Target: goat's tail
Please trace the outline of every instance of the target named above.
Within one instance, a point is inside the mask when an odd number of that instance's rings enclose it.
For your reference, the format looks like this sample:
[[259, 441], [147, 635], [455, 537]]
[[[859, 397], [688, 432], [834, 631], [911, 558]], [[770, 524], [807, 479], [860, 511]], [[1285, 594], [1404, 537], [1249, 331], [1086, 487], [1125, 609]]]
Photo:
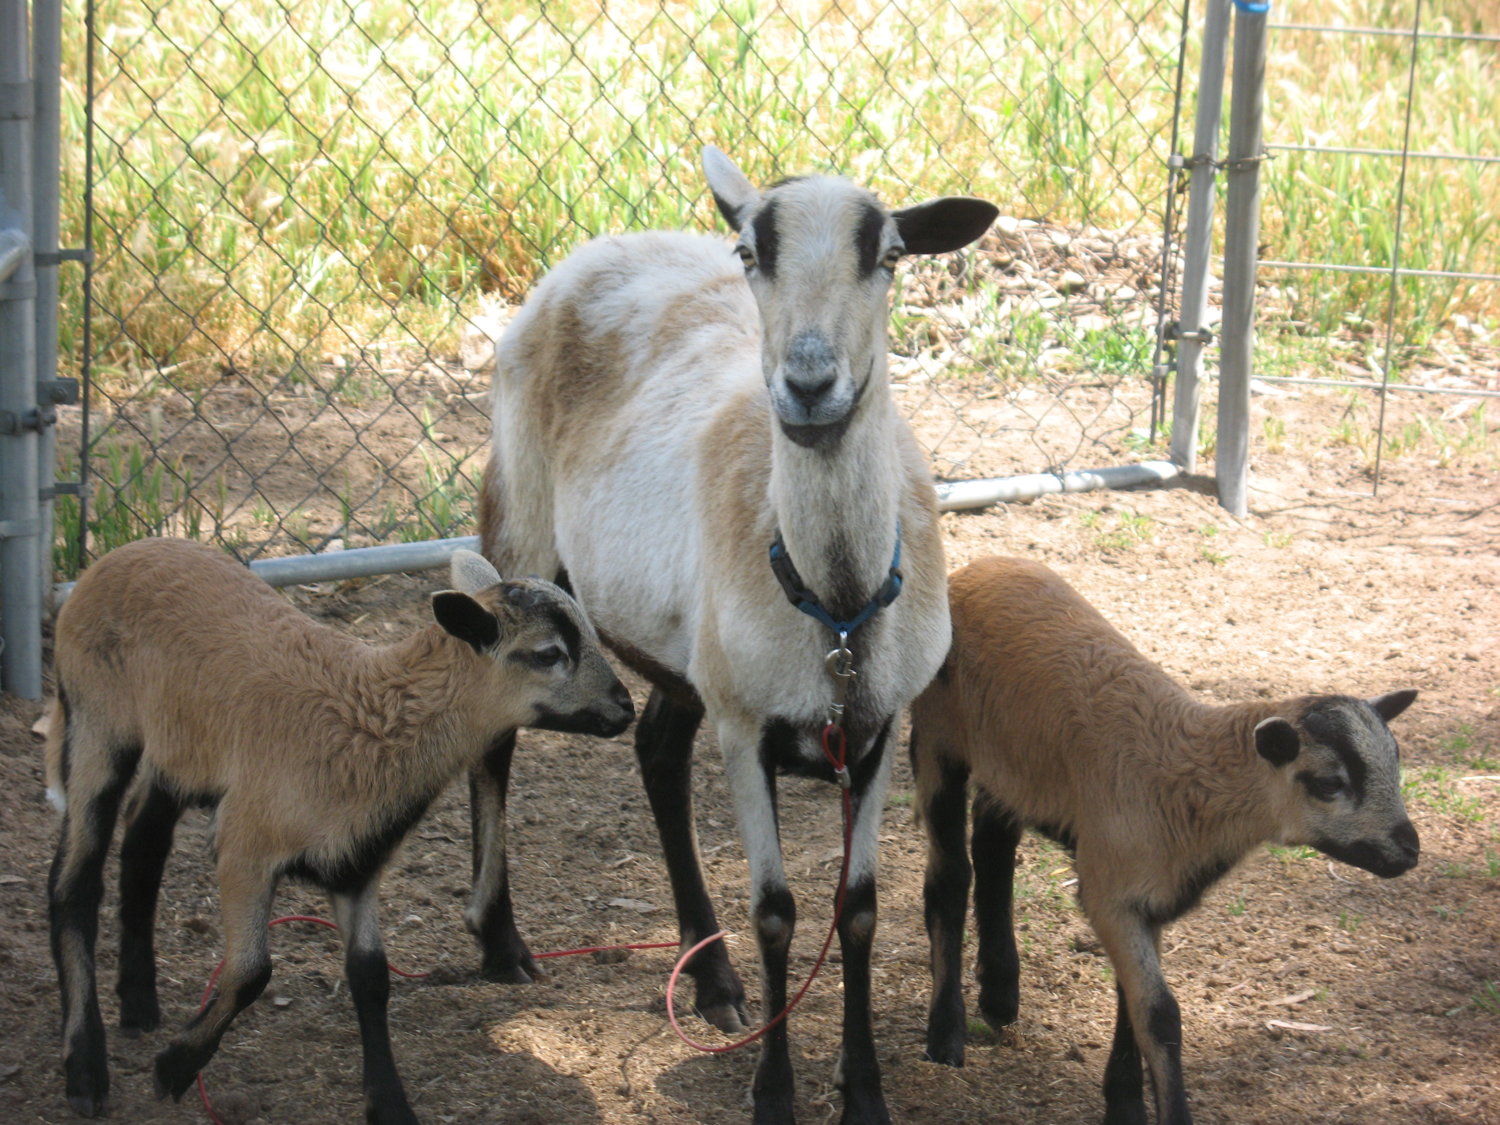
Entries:
[[46, 715], [46, 731], [44, 757], [44, 768], [47, 799], [60, 814], [66, 812], [66, 752], [68, 717], [66, 695], [59, 682], [57, 693]]

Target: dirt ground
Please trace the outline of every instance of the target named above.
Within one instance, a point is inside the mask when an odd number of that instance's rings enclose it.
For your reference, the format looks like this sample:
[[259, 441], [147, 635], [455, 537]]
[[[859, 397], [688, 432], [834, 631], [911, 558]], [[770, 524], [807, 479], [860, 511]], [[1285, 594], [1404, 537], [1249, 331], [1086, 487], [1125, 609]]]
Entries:
[[[1304, 851], [1262, 848], [1207, 895], [1201, 908], [1167, 932], [1165, 970], [1183, 1008], [1187, 1084], [1200, 1123], [1500, 1123], [1500, 451], [1500, 435], [1455, 459], [1409, 451], [1389, 461], [1377, 499], [1360, 449], [1330, 437], [1345, 399], [1308, 388], [1256, 399], [1257, 414], [1279, 418], [1275, 443], [1257, 443], [1249, 518], [1228, 518], [1201, 480], [1141, 491], [1060, 496], [944, 518], [952, 565], [992, 552], [1043, 559], [1074, 583], [1144, 650], [1208, 702], [1326, 690], [1365, 694], [1418, 687], [1420, 699], [1396, 724], [1423, 860], [1407, 876], [1387, 882]], [[468, 814], [456, 785], [415, 830], [385, 878], [385, 933], [393, 964], [430, 977], [394, 982], [390, 1013], [397, 1056], [416, 1110], [429, 1123], [743, 1122], [754, 1052], [701, 1056], [674, 1038], [663, 1013], [669, 953], [550, 960], [547, 980], [507, 987], [477, 979], [475, 950], [460, 921], [468, 883]], [[899, 758], [883, 835], [875, 1014], [887, 1096], [895, 1119], [920, 1125], [985, 1122], [1031, 1125], [1096, 1121], [1114, 1010], [1110, 970], [1073, 903], [1066, 854], [1029, 839], [1017, 894], [1024, 960], [1021, 1020], [998, 1037], [976, 1025], [964, 1070], [922, 1061], [928, 968], [921, 916], [922, 839], [912, 821], [910, 772]], [[627, 734], [613, 741], [526, 734], [513, 785], [512, 853], [518, 918], [534, 950], [676, 938], [670, 898]], [[228, 1125], [344, 1122], [360, 1117], [358, 1038], [333, 933], [291, 924], [274, 932], [275, 977], [267, 994], [234, 1025], [205, 1076], [218, 1113]], [[35, 705], [6, 699], [0, 728], [0, 1122], [70, 1122], [58, 1066], [56, 993], [48, 952], [45, 885], [56, 820], [43, 800]], [[189, 1017], [218, 955], [219, 936], [204, 817], [192, 813], [180, 832], [163, 897], [159, 931], [162, 1000], [169, 1027]], [[806, 972], [826, 927], [837, 866], [838, 804], [831, 788], [789, 782], [783, 804], [786, 858], [801, 909], [793, 972]], [[744, 863], [715, 748], [703, 745], [695, 779], [707, 876], [748, 986], [756, 988]], [[432, 574], [289, 591], [296, 603], [369, 639], [393, 636], [422, 619]], [[836, 965], [815, 984], [791, 1024], [802, 1122], [836, 1120], [840, 1101], [831, 1083], [840, 999]], [[206, 1121], [192, 1094], [179, 1107], [152, 1100], [150, 1062], [166, 1031], [137, 1040], [111, 1036], [112, 1119], [136, 1123]], [[114, 1022], [112, 903], [106, 902], [99, 954], [106, 1025]], [[278, 900], [282, 913], [327, 912], [318, 895], [292, 886]]]

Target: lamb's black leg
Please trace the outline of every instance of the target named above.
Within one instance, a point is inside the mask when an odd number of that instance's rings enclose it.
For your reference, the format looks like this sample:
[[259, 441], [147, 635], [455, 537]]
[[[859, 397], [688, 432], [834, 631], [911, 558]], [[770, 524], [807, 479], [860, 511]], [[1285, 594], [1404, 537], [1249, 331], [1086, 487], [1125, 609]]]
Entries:
[[965, 1008], [962, 987], [962, 944], [971, 873], [966, 847], [968, 769], [945, 761], [936, 767], [940, 773], [920, 813], [928, 841], [928, 857], [924, 885], [925, 920], [929, 939], [931, 986], [926, 1055], [930, 1060], [952, 1066], [963, 1066], [966, 1029]]
[[[655, 687], [636, 727], [636, 751], [646, 792], [661, 842], [678, 918], [683, 951], [720, 929], [706, 888], [699, 859], [693, 811], [691, 777], [693, 741], [704, 714], [702, 706], [673, 699]], [[748, 1022], [743, 985], [731, 965], [723, 942], [714, 942], [695, 956], [685, 970], [695, 979], [697, 1010], [706, 1020], [727, 1032], [742, 1031]]]
[[538, 974], [537, 966], [516, 925], [512, 905], [508, 871], [507, 798], [511, 762], [517, 742], [514, 732], [498, 740], [470, 775], [470, 809], [473, 882], [470, 903], [465, 913], [465, 925], [478, 941], [482, 956], [481, 971], [487, 979], [510, 983], [528, 983]]
[[157, 903], [165, 864], [171, 849], [175, 828], [184, 806], [159, 780], [150, 783], [128, 809], [121, 853], [119, 881], [120, 957], [117, 988], [120, 1006], [120, 1027], [127, 1036], [155, 1030], [160, 1024], [154, 945], [154, 931]]
[[359, 1023], [362, 1046], [362, 1080], [368, 1125], [416, 1125], [417, 1119], [410, 1107], [396, 1067], [389, 1035], [387, 1012], [390, 988], [388, 964], [379, 932], [376, 878], [350, 894], [333, 894], [334, 907], [344, 941], [346, 976]]
[[1013, 896], [1016, 851], [1023, 831], [1020, 821], [982, 793], [974, 801], [974, 821], [971, 847], [974, 867], [974, 898], [978, 949], [977, 976], [979, 987], [978, 1006], [987, 1023], [996, 1030], [1015, 1021], [1019, 1010], [1019, 955], [1014, 935]]

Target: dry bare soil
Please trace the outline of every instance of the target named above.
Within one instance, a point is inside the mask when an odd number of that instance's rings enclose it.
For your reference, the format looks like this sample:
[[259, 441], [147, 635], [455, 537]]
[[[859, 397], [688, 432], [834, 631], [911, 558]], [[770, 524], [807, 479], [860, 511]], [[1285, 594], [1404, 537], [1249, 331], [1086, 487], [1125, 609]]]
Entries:
[[[993, 552], [1041, 558], [1065, 575], [1146, 651], [1207, 701], [1329, 690], [1366, 694], [1414, 686], [1422, 696], [1397, 724], [1423, 860], [1411, 874], [1386, 882], [1301, 850], [1260, 849], [1166, 935], [1166, 970], [1184, 1010], [1186, 1080], [1200, 1123], [1500, 1123], [1500, 678], [1495, 639], [1500, 619], [1500, 483], [1493, 442], [1459, 465], [1437, 466], [1414, 454], [1391, 462], [1377, 499], [1360, 453], [1326, 439], [1341, 402], [1309, 391], [1276, 402], [1287, 429], [1278, 451], [1258, 454], [1250, 518], [1229, 519], [1199, 482], [1140, 492], [1074, 495], [944, 518], [953, 565]], [[549, 978], [525, 987], [484, 983], [460, 918], [468, 881], [467, 812], [457, 785], [416, 829], [385, 879], [386, 943], [395, 966], [432, 975], [394, 984], [390, 1013], [398, 1057], [416, 1109], [426, 1122], [584, 1123], [744, 1121], [754, 1052], [704, 1057], [676, 1040], [664, 1016], [668, 953], [550, 960]], [[1110, 969], [1073, 904], [1067, 855], [1033, 839], [1027, 843], [1018, 888], [1024, 971], [1021, 1020], [998, 1037], [976, 1025], [965, 1070], [922, 1061], [927, 974], [920, 896], [923, 851], [902, 759], [885, 820], [876, 972], [876, 1025], [893, 1116], [909, 1123], [999, 1122], [1032, 1125], [1096, 1121], [1114, 1008]], [[526, 735], [513, 787], [515, 891], [522, 926], [535, 950], [676, 938], [671, 903], [629, 741]], [[205, 1076], [223, 1121], [315, 1124], [360, 1118], [358, 1041], [334, 934], [292, 924], [274, 932], [276, 973], [269, 992], [233, 1028]], [[57, 1062], [57, 1004], [47, 945], [45, 881], [56, 823], [43, 798], [33, 705], [6, 699], [0, 732], [0, 1122], [69, 1122]], [[188, 1018], [220, 950], [205, 818], [194, 813], [184, 823], [165, 887], [159, 930], [163, 1001], [169, 1025]], [[832, 789], [793, 782], [784, 791], [785, 852], [801, 910], [793, 970], [806, 972], [827, 923], [837, 866], [838, 806]], [[755, 956], [746, 926], [745, 868], [713, 741], [704, 735], [696, 778], [698, 818], [708, 877], [753, 992]], [[435, 575], [290, 591], [296, 603], [367, 638], [389, 637], [421, 620]], [[835, 965], [791, 1020], [802, 1122], [835, 1120], [840, 1102], [831, 1084], [840, 999]], [[150, 1061], [166, 1032], [134, 1040], [111, 1037], [114, 1121], [205, 1121], [191, 1095], [180, 1107], [151, 1099]], [[100, 950], [106, 1024], [113, 1020], [113, 922], [107, 902]], [[323, 912], [326, 905], [304, 888], [287, 888], [282, 913]]]

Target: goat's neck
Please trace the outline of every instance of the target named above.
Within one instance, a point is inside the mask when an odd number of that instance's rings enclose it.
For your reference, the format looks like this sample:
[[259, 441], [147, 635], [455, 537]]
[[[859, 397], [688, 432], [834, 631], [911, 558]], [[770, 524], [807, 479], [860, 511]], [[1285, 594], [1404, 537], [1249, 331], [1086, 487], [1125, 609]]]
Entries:
[[806, 584], [835, 616], [851, 616], [869, 600], [886, 580], [895, 547], [905, 462], [897, 441], [900, 422], [881, 376], [874, 376], [838, 444], [830, 449], [808, 449], [793, 443], [774, 422], [770, 496], [775, 522], [796, 568]]

